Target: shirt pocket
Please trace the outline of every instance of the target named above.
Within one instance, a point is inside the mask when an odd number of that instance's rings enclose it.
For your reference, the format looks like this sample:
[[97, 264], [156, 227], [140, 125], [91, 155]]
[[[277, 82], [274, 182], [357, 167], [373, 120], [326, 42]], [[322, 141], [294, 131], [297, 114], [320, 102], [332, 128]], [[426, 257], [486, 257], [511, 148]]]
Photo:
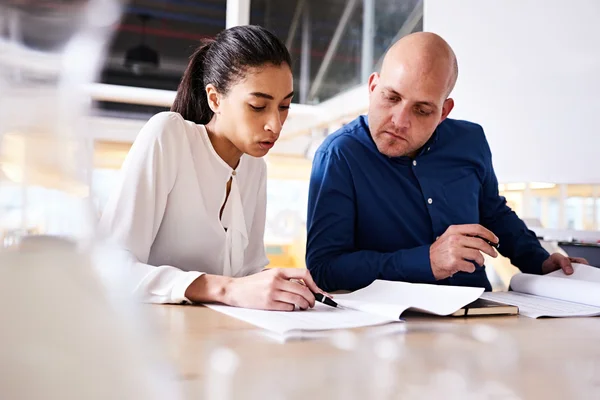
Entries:
[[448, 225], [465, 224], [474, 224], [479, 223], [479, 199], [481, 188], [481, 183], [476, 173], [471, 173], [467, 175], [445, 183], [443, 188], [444, 200], [444, 213], [449, 216]]

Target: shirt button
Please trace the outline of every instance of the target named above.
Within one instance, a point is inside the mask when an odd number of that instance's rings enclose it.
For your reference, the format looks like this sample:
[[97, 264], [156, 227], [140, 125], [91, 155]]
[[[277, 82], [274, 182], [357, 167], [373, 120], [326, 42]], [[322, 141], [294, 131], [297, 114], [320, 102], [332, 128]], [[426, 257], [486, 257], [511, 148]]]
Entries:
[[430, 147], [428, 147], [427, 150], [428, 152], [430, 149]]
[[415, 160], [413, 160], [413, 166], [416, 166], [417, 165], [417, 161]]
[[236, 175], [236, 171], [234, 171], [236, 170], [232, 171], [232, 175], [235, 176]]
[[428, 198], [427, 200], [428, 204], [432, 204], [433, 201], [432, 198]]

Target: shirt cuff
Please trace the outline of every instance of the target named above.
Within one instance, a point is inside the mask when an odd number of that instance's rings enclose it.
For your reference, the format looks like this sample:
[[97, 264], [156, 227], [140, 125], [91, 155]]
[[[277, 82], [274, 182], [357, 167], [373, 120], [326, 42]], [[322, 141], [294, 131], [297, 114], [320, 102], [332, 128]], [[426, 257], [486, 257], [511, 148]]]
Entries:
[[542, 273], [542, 266], [543, 262], [547, 260], [551, 256], [546, 250], [542, 248], [531, 258], [531, 267], [526, 271], [522, 271], [527, 273], [541, 275]]
[[399, 251], [400, 259], [399, 265], [401, 266], [401, 271], [397, 271], [404, 281], [419, 283], [435, 283], [436, 281], [431, 268], [430, 255], [430, 245], [426, 245]]
[[185, 297], [185, 293], [187, 289], [191, 284], [194, 281], [204, 273], [196, 271], [190, 271], [182, 275], [182, 277], [177, 280], [173, 286], [171, 293], [171, 302], [176, 304], [178, 303], [191, 304], [191, 301]]

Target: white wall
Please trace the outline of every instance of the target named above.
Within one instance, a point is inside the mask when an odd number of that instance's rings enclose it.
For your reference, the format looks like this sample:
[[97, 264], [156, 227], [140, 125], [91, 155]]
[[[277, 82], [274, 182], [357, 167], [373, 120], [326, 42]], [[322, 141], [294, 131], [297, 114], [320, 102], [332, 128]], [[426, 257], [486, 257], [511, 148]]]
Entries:
[[525, 181], [542, 181], [562, 183], [600, 183], [600, 130], [597, 122], [600, 116], [600, 0], [426, 0], [424, 7], [424, 30], [438, 33], [448, 41], [457, 54], [460, 74], [453, 96], [457, 106], [450, 116], [481, 123], [486, 131], [493, 152], [496, 171], [500, 182]]

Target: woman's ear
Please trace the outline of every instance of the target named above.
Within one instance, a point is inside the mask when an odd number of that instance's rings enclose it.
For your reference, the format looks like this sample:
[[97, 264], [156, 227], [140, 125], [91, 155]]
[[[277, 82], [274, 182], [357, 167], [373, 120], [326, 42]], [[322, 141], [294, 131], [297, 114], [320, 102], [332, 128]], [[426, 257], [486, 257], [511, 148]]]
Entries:
[[220, 95], [217, 90], [215, 86], [212, 84], [210, 84], [205, 87], [209, 107], [214, 112], [212, 113], [218, 114], [219, 112], [220, 100]]

